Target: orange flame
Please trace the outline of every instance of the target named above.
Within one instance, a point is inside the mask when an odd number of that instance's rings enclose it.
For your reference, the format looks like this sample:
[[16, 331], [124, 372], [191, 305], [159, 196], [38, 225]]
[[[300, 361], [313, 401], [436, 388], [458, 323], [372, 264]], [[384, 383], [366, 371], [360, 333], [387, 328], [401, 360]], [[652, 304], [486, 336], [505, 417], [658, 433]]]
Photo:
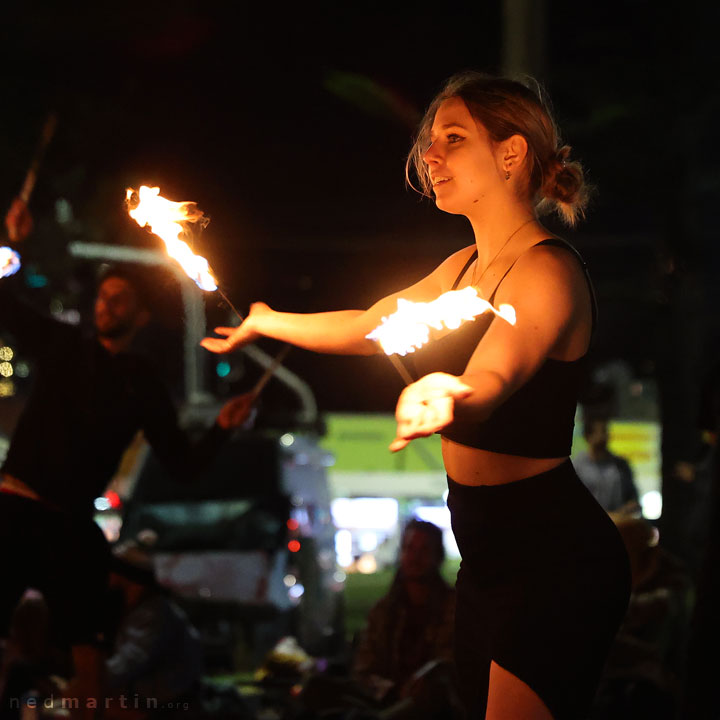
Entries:
[[138, 192], [131, 188], [126, 189], [126, 201], [129, 215], [142, 227], [148, 226], [152, 232], [161, 238], [165, 243], [168, 254], [178, 262], [190, 278], [203, 290], [212, 291], [217, 290], [217, 284], [206, 259], [193, 253], [188, 244], [180, 239], [181, 235], [186, 233], [190, 225], [200, 222], [205, 223], [203, 215], [194, 202], [173, 202], [159, 195], [160, 188], [156, 187], [141, 186]]
[[470, 286], [460, 290], [448, 291], [429, 303], [407, 301], [399, 298], [397, 311], [389, 316], [383, 318], [381, 324], [365, 337], [378, 342], [387, 355], [397, 354], [404, 355], [416, 351], [430, 340], [430, 327], [439, 330], [445, 328], [454, 330], [464, 322], [470, 320], [483, 313], [490, 311], [510, 324], [515, 326], [516, 316], [513, 306], [506, 304], [500, 305], [497, 310], [487, 301], [479, 297], [475, 289]]

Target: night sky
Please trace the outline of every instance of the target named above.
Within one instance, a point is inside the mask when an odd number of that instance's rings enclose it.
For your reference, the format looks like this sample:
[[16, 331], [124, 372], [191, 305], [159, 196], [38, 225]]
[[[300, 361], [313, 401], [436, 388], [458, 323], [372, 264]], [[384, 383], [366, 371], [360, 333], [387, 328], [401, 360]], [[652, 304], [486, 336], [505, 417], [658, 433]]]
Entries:
[[[194, 200], [212, 218], [197, 247], [210, 261], [233, 302], [242, 308], [258, 298], [279, 309], [303, 312], [366, 306], [379, 297], [414, 282], [453, 251], [473, 241], [466, 220], [444, 215], [404, 186], [404, 165], [417, 119], [445, 78], [461, 69], [501, 70], [501, 3], [495, 2], [442, 4], [400, 11], [372, 4], [299, 5], [287, 11], [281, 5], [183, 2], [142, 4], [96, 3], [91, 7], [25, 2], [4, 10], [0, 188], [6, 206], [19, 188], [45, 117], [53, 109], [60, 119], [31, 204], [37, 231], [21, 249], [26, 261], [48, 276], [53, 293], [77, 293], [78, 269], [68, 265], [64, 246], [72, 239], [152, 246], [153, 240], [127, 220], [122, 203], [126, 185], [155, 184], [169, 198]], [[597, 361], [626, 356], [641, 374], [652, 366], [653, 324], [667, 292], [669, 267], [718, 267], [712, 236], [716, 224], [719, 158], [714, 133], [718, 108], [716, 43], [711, 38], [719, 22], [715, 4], [683, 3], [681, 9], [662, 9], [654, 2], [571, 3], [546, 1], [545, 69], [540, 79], [549, 90], [563, 134], [598, 189], [587, 222], [575, 232], [562, 232], [583, 251], [595, 276], [603, 313], [596, 351]], [[321, 408], [328, 410], [391, 410], [400, 384], [385, 359], [322, 358], [297, 350], [287, 362], [315, 388]], [[75, 221], [60, 227], [53, 214], [58, 197], [70, 201]], [[211, 320], [221, 316], [213, 298], [208, 302]]]

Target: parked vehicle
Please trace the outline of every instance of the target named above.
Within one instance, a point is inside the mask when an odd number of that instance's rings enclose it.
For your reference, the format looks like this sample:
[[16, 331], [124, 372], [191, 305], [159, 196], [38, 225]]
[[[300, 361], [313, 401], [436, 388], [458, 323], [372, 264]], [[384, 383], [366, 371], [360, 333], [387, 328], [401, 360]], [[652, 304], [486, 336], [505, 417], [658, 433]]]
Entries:
[[326, 473], [329, 455], [316, 445], [314, 437], [277, 432], [241, 433], [218, 453], [213, 464], [190, 485], [176, 484], [149, 450], [142, 462], [133, 492], [125, 501], [119, 540], [140, 539], [150, 551], [158, 580], [176, 594], [205, 639], [209, 663], [238, 668], [255, 665], [282, 635], [294, 635], [309, 654], [324, 655], [340, 650], [343, 642], [343, 601], [344, 575], [336, 566], [334, 540], [335, 531], [330, 511], [330, 498]]

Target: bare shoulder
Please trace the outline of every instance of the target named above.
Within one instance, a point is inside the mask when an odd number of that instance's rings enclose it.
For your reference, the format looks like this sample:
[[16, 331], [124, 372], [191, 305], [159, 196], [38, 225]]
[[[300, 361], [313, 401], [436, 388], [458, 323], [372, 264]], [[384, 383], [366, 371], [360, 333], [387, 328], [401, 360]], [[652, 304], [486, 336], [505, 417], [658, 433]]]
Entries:
[[587, 281], [580, 261], [570, 248], [556, 245], [537, 244], [530, 248], [521, 255], [508, 277], [510, 286], [527, 287], [529, 283], [533, 288], [544, 287], [559, 294], [567, 294], [577, 297], [578, 293], [583, 294], [587, 293]]
[[465, 266], [476, 250], [476, 246], [474, 244], [457, 251], [448, 257], [438, 266], [434, 272], [442, 288], [443, 292], [450, 289]]

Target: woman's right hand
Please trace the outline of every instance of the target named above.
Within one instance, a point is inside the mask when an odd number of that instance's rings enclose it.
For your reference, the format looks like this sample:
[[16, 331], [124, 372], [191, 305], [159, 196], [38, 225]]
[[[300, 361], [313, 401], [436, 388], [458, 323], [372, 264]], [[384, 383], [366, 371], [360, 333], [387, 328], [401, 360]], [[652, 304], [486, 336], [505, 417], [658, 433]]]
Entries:
[[227, 353], [254, 342], [264, 334], [258, 330], [261, 318], [273, 312], [266, 303], [256, 302], [251, 305], [248, 317], [238, 327], [217, 327], [213, 329], [216, 334], [224, 336], [220, 338], [206, 337], [200, 342], [201, 346], [212, 352], [220, 354]]

